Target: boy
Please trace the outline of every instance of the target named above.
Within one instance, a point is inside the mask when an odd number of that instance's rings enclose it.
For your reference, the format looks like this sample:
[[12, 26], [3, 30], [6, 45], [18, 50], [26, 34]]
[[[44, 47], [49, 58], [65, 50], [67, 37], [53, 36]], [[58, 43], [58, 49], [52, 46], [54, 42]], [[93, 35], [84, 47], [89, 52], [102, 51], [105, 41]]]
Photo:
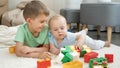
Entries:
[[85, 44], [91, 48], [94, 49], [99, 49], [105, 46], [107, 46], [108, 48], [109, 44], [107, 41], [106, 43], [102, 41], [98, 40], [94, 40], [85, 34], [79, 33], [81, 32], [75, 33], [73, 33], [67, 32], [66, 21], [66, 20], [63, 16], [57, 15], [52, 17], [51, 18], [49, 21], [50, 33], [51, 31], [50, 36], [50, 49], [51, 53], [55, 54], [59, 54], [60, 50], [59, 49], [64, 46], [67, 45], [75, 45], [76, 47], [81, 49], [83, 44]]
[[23, 13], [24, 18], [26, 21], [26, 23], [21, 26], [20, 27], [17, 32], [17, 34], [15, 38], [16, 46], [16, 55], [22, 57], [40, 58], [50, 58], [51, 56], [49, 52], [48, 54], [49, 43], [48, 32], [49, 32], [48, 30], [48, 26], [46, 24], [47, 18], [49, 15], [49, 11], [47, 7], [42, 3], [39, 1], [32, 1], [28, 3], [25, 7]]

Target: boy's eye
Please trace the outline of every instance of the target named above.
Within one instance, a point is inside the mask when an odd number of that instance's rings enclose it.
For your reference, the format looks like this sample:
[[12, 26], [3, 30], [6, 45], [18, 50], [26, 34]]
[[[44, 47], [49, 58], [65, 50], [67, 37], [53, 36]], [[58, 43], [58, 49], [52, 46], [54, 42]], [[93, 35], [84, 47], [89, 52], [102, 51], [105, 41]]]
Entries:
[[59, 29], [54, 29], [54, 31], [57, 31]]
[[40, 23], [45, 23], [47, 21], [40, 21]]

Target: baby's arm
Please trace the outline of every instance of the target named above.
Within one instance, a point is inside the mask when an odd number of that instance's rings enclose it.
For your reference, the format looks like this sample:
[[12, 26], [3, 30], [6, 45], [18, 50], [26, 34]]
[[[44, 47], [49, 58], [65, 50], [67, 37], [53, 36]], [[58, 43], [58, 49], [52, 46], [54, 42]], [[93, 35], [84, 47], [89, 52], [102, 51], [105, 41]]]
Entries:
[[56, 48], [54, 45], [50, 44], [50, 52], [53, 54], [58, 55], [60, 53], [60, 49]]
[[76, 41], [77, 41], [75, 45], [76, 47], [77, 48], [82, 49], [82, 45], [83, 46], [85, 41], [85, 37], [83, 35], [79, 34], [77, 34], [76, 37]]

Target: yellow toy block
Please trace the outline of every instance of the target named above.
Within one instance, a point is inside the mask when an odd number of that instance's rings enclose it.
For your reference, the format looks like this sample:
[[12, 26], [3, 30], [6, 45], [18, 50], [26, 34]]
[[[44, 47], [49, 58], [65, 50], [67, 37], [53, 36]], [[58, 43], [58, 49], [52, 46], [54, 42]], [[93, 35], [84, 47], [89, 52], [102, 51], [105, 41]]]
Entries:
[[88, 51], [86, 52], [91, 52], [92, 51], [91, 48], [86, 45], [83, 45], [84, 50]]
[[10, 54], [14, 54], [15, 52], [16, 45], [15, 47], [15, 45], [10, 47], [9, 48], [9, 52]]
[[63, 64], [63, 68], [83, 68], [83, 63], [77, 60], [75, 61], [68, 62]]

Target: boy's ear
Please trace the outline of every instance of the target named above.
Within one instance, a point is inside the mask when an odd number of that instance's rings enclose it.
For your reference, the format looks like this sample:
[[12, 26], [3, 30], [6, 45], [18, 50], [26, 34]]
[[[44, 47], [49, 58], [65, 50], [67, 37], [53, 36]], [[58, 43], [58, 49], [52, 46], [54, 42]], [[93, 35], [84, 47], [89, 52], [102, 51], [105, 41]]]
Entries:
[[26, 21], [28, 23], [30, 23], [31, 22], [31, 18], [27, 18]]

